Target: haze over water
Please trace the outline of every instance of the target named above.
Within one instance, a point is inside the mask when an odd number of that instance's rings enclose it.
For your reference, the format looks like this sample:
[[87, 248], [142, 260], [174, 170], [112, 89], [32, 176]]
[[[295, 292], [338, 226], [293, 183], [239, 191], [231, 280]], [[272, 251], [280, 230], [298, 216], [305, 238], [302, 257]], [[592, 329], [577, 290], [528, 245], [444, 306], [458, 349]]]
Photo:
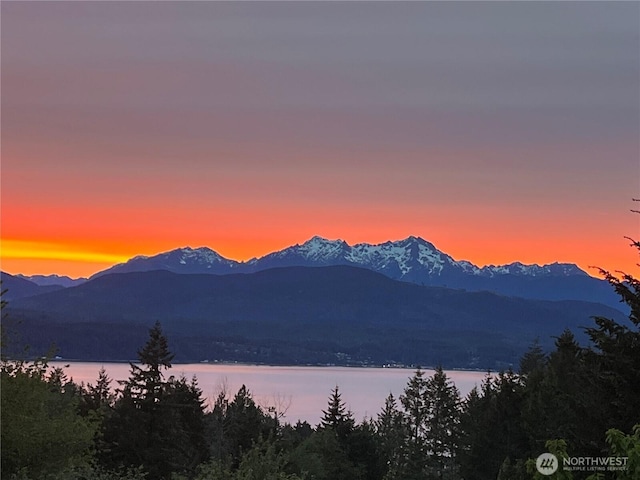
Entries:
[[[337, 385], [347, 408], [353, 412], [355, 420], [359, 422], [364, 418], [376, 417], [390, 392], [398, 399], [409, 379], [414, 373], [415, 369], [291, 366], [225, 365], [220, 364], [176, 364], [166, 374], [177, 376], [184, 374], [188, 380], [195, 375], [208, 405], [212, 405], [224, 385], [231, 399], [243, 384], [250, 390], [256, 403], [266, 409], [273, 407], [280, 409], [289, 405], [284, 421], [293, 424], [298, 420], [307, 421], [313, 426], [319, 423], [332, 389]], [[126, 363], [72, 362], [51, 362], [51, 366], [67, 366], [64, 371], [77, 383], [95, 383], [102, 365], [112, 380], [112, 388], [118, 388], [117, 380], [127, 380], [131, 367]], [[463, 397], [476, 385], [480, 385], [487, 373], [472, 371], [446, 371], [447, 376], [454, 382]], [[425, 370], [425, 378], [433, 374], [433, 370]]]

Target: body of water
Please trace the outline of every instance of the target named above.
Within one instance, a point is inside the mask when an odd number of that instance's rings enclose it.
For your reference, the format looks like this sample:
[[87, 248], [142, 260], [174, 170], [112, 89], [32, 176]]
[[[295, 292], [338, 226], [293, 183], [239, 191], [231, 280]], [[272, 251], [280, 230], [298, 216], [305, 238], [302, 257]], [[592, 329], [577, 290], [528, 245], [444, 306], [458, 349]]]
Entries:
[[[219, 392], [225, 388], [231, 398], [244, 383], [250, 391], [256, 403], [265, 408], [274, 407], [280, 411], [286, 410], [284, 421], [295, 424], [297, 420], [305, 420], [314, 426], [319, 423], [332, 389], [338, 386], [343, 400], [358, 422], [367, 417], [376, 417], [390, 392], [398, 399], [415, 370], [395, 368], [315, 367], [309, 366], [273, 366], [206, 364], [176, 364], [166, 373], [177, 377], [183, 374], [189, 379], [195, 375], [209, 405], [213, 404]], [[125, 380], [129, 377], [130, 367], [127, 363], [63, 362], [51, 362], [51, 366], [64, 366], [68, 376], [78, 383], [82, 382], [95, 384], [100, 368], [104, 367], [112, 381], [112, 387], [116, 389], [118, 380]], [[454, 382], [463, 397], [475, 386], [480, 384], [487, 373], [464, 371], [446, 371], [447, 376]], [[433, 371], [425, 369], [425, 376], [431, 376]]]

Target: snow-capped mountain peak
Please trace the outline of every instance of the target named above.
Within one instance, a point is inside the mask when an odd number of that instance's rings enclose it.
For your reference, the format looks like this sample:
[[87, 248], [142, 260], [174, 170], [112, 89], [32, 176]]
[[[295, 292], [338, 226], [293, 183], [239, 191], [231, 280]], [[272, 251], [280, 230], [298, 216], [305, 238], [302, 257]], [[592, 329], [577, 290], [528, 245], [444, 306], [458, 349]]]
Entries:
[[543, 276], [557, 276], [580, 275], [589, 275], [574, 264], [560, 263], [556, 262], [551, 264], [546, 264], [541, 266], [536, 264], [524, 264], [520, 262], [514, 262], [509, 264], [496, 266], [492, 265], [485, 266], [478, 270], [478, 274], [491, 277], [498, 275], [515, 275], [536, 277]]
[[176, 273], [215, 273], [220, 274], [229, 273], [230, 269], [235, 269], [240, 263], [233, 260], [226, 259], [210, 248], [206, 247], [192, 248], [188, 246], [151, 256], [136, 256], [124, 263], [116, 265], [108, 269], [94, 275], [92, 278], [101, 276], [110, 273], [125, 273], [138, 271], [161, 270], [167, 270]]
[[181, 264], [194, 263], [205, 264], [226, 263], [231, 261], [226, 259], [213, 250], [207, 247], [192, 248], [190, 247], [183, 247], [173, 251], [174, 252], [179, 255]]
[[606, 282], [593, 278], [573, 264], [555, 263], [540, 266], [515, 262], [505, 265], [489, 265], [480, 267], [467, 260], [456, 260], [423, 238], [412, 236], [399, 240], [376, 244], [362, 243], [351, 245], [341, 239], [331, 240], [317, 235], [306, 241], [246, 262], [239, 262], [227, 259], [207, 247], [192, 248], [187, 246], [153, 256], [145, 257], [140, 256], [96, 274], [91, 278], [112, 273], [124, 273], [157, 270], [165, 270], [180, 274], [211, 274], [222, 275], [236, 273], [249, 274], [273, 268], [302, 267], [349, 266], [367, 269], [393, 279], [420, 285], [445, 287], [470, 291], [488, 291], [502, 295], [553, 300], [575, 298], [576, 292], [581, 292], [577, 298], [589, 300], [600, 298], [611, 304], [608, 294], [610, 287]]
[[319, 236], [315, 236], [299, 247], [298, 251], [305, 254], [307, 258], [314, 259], [318, 259], [322, 258], [327, 259], [332, 258], [336, 258], [349, 246], [342, 240], [329, 240]]
[[387, 242], [375, 245], [364, 243], [355, 245], [351, 250], [351, 255], [347, 258], [353, 263], [365, 265], [369, 268], [380, 271], [397, 271], [400, 278], [417, 268], [423, 268], [435, 275], [442, 270], [445, 263], [452, 260], [448, 256], [439, 251], [435, 246], [419, 237], [410, 236], [403, 240]]
[[261, 258], [256, 260], [256, 264], [265, 264], [270, 265], [279, 260], [284, 261], [288, 265], [298, 264], [303, 265], [311, 264], [316, 265], [326, 265], [336, 263], [340, 264], [344, 263], [344, 258], [349, 249], [348, 244], [342, 240], [330, 240], [319, 236], [315, 236], [301, 244], [297, 244], [279, 251], [269, 254]]
[[359, 243], [352, 246], [340, 239], [332, 240], [319, 236], [315, 236], [306, 241], [246, 262], [239, 262], [227, 259], [208, 247], [193, 248], [188, 246], [149, 257], [139, 256], [98, 274], [164, 269], [177, 273], [249, 273], [276, 267], [350, 265], [372, 270], [394, 279], [430, 285], [458, 285], [465, 288], [483, 279], [492, 279], [509, 275], [521, 277], [537, 277], [587, 275], [575, 265], [556, 263], [540, 266], [515, 262], [505, 265], [489, 265], [481, 268], [468, 261], [463, 260], [457, 261], [421, 237], [411, 236], [404, 239], [376, 244]]

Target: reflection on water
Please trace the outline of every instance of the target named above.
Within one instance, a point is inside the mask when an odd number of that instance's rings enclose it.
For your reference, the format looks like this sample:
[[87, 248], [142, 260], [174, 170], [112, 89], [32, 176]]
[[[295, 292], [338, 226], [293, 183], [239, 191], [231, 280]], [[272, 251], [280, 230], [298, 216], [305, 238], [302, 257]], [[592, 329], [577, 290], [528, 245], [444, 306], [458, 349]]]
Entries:
[[[311, 367], [295, 367], [205, 364], [176, 364], [168, 373], [175, 376], [185, 375], [189, 379], [195, 375], [205, 396], [211, 404], [223, 387], [233, 396], [244, 383], [252, 393], [254, 400], [263, 407], [289, 405], [285, 418], [286, 422], [295, 423], [299, 418], [315, 425], [319, 422], [332, 389], [337, 385], [347, 406], [354, 414], [356, 420], [360, 421], [365, 417], [375, 417], [381, 409], [385, 399], [391, 391], [397, 399], [415, 371], [409, 369], [387, 368]], [[117, 388], [117, 380], [128, 379], [130, 367], [127, 363], [51, 362], [52, 366], [68, 366], [65, 370], [75, 382], [95, 383], [99, 370], [103, 365], [112, 381], [112, 387]], [[447, 375], [456, 385], [463, 397], [475, 386], [479, 386], [486, 373], [463, 371], [446, 371]], [[426, 377], [434, 373], [426, 369]]]

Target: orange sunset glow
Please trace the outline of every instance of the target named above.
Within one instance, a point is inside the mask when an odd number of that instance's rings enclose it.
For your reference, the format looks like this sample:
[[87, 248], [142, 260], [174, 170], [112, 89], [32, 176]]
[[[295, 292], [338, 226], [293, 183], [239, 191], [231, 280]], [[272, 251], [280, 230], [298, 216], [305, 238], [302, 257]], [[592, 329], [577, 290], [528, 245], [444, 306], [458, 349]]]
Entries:
[[[207, 246], [229, 259], [248, 260], [318, 236], [355, 243], [379, 243], [412, 235], [424, 238], [452, 257], [486, 264], [569, 262], [597, 276], [591, 265], [638, 275], [637, 254], [624, 237], [640, 237], [633, 198], [640, 196], [638, 58], [638, 28], [612, 11], [610, 40], [595, 48], [597, 25], [590, 5], [550, 7], [558, 25], [548, 31], [524, 20], [535, 5], [378, 4], [373, 8], [351, 3], [326, 4], [322, 8], [295, 4], [245, 5], [211, 2], [181, 3], [96, 2], [88, 4], [11, 2], [2, 5], [2, 270], [10, 273], [88, 276], [137, 255], [151, 255], [184, 246]], [[437, 29], [443, 18], [451, 24], [450, 34]]]

